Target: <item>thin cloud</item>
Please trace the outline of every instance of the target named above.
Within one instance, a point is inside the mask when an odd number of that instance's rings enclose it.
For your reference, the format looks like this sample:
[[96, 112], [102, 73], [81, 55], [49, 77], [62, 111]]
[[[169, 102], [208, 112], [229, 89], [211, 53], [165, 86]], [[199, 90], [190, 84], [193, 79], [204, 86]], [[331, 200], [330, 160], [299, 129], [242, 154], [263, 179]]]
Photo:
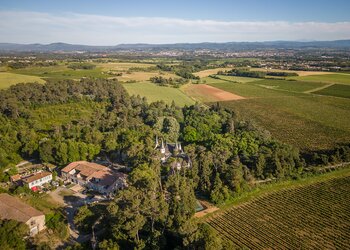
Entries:
[[48, 43], [60, 41], [69, 43], [99, 45], [112, 45], [122, 43], [167, 43], [190, 42], [212, 42], [245, 41], [290, 40], [333, 40], [350, 38], [350, 22], [336, 22], [332, 23], [320, 22], [292, 22], [280, 21], [258, 22], [242, 22], [207, 20], [193, 20], [158, 17], [119, 17], [70, 13], [54, 14], [34, 12], [0, 11], [0, 31], [1, 35], [0, 42], [33, 43]]

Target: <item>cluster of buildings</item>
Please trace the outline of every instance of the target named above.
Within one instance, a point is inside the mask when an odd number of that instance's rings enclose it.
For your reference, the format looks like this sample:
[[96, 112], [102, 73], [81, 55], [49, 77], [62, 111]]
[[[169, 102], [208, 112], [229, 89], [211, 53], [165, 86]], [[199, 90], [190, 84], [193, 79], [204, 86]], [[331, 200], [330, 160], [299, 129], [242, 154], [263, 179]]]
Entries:
[[105, 195], [109, 195], [116, 191], [116, 190], [121, 189], [127, 186], [127, 175], [123, 173], [112, 170], [112, 169], [99, 164], [85, 161], [77, 161], [70, 164], [61, 170], [61, 176], [64, 181], [78, 184], [85, 187], [89, 189]]
[[[127, 175], [125, 174], [99, 164], [85, 161], [79, 161], [71, 163], [61, 170], [61, 178], [67, 183], [73, 183], [78, 184], [87, 189], [92, 190], [105, 195], [110, 195], [117, 190], [127, 186]], [[23, 202], [18, 198], [5, 193], [0, 194], [0, 219], [13, 220], [25, 223], [29, 228], [29, 235], [34, 236], [41, 231], [45, 229], [45, 215], [41, 212]], [[35, 191], [39, 190], [46, 184], [50, 184], [52, 181], [52, 173], [48, 171], [43, 171], [41, 170], [29, 175], [23, 175], [17, 174], [11, 177], [11, 181], [16, 185], [26, 186]]]
[[[66, 183], [73, 183], [90, 190], [109, 196], [113, 194], [118, 190], [127, 187], [127, 174], [117, 171], [113, 169], [96, 163], [84, 161], [77, 161], [69, 164], [61, 170], [61, 178]], [[33, 236], [45, 228], [45, 215], [41, 212], [21, 201], [20, 199], [8, 194], [0, 194], [0, 218], [4, 219], [20, 221], [28, 225], [30, 235]], [[162, 164], [170, 164], [173, 170], [179, 170], [182, 168], [191, 166], [190, 158], [186, 155], [182, 148], [181, 143], [164, 143], [162, 139], [160, 143], [156, 140], [155, 150], [159, 150], [160, 154], [160, 160]], [[18, 174], [10, 177], [13, 184], [20, 185], [25, 185], [34, 191], [40, 190], [43, 185], [52, 183], [52, 173], [48, 171], [40, 170], [36, 172], [28, 175], [22, 175]]]
[[38, 171], [38, 172], [25, 176], [18, 174], [11, 176], [11, 181], [16, 184], [19, 185], [24, 185], [31, 189], [31, 190], [36, 191], [46, 184], [51, 182], [53, 180], [52, 175], [52, 173], [47, 171]]

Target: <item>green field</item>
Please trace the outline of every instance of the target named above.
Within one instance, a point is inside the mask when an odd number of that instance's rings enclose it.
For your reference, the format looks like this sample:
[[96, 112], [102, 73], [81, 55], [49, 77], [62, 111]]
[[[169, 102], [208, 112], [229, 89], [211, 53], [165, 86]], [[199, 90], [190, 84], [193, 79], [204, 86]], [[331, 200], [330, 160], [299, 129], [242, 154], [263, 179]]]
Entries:
[[[328, 149], [333, 147], [339, 143], [345, 143], [350, 141], [350, 100], [346, 99], [329, 96], [317, 96], [312, 94], [306, 93], [287, 91], [287, 84], [296, 84], [292, 81], [286, 81], [283, 84], [284, 90], [279, 90], [275, 88], [268, 88], [260, 86], [262, 81], [246, 83], [239, 83], [221, 82], [211, 83], [210, 85], [233, 93], [248, 98], [244, 100], [223, 102], [223, 106], [234, 110], [241, 118], [254, 121], [259, 125], [271, 132], [273, 136], [280, 140], [296, 146], [303, 150], [313, 150]], [[306, 87], [302, 87], [298, 86], [292, 89], [302, 91], [314, 87], [309, 85]], [[274, 84], [275, 80], [264, 80], [265, 84], [269, 81]]]
[[349, 85], [345, 85], [335, 84], [323, 89], [313, 92], [313, 93], [322, 95], [326, 95], [339, 97], [350, 98], [350, 87]]
[[308, 76], [292, 77], [295, 79], [305, 81], [323, 82], [326, 83], [335, 83], [346, 84], [350, 85], [350, 75], [348, 74], [325, 74], [323, 75], [312, 75]]
[[282, 80], [263, 80], [258, 83], [258, 84], [263, 87], [289, 91], [296, 92], [303, 92], [312, 90], [327, 85], [326, 83], [309, 82], [299, 81], [294, 81], [288, 80], [290, 81]]
[[85, 77], [86, 77], [106, 78], [110, 76], [106, 74], [102, 74], [102, 70], [100, 68], [96, 68], [87, 70], [80, 69], [74, 70], [69, 68], [68, 69], [66, 65], [56, 65], [58, 66], [40, 67], [28, 67], [23, 69], [19, 69], [13, 70], [11, 72], [19, 74], [36, 76], [38, 77], [52, 79], [79, 79]]
[[49, 130], [56, 126], [58, 126], [61, 124], [66, 124], [72, 121], [80, 121], [89, 120], [94, 113], [99, 107], [96, 103], [85, 101], [86, 102], [74, 103], [70, 103], [50, 105], [46, 105], [31, 110], [30, 114], [29, 112], [30, 121], [37, 130]]
[[2, 89], [10, 87], [10, 86], [18, 83], [35, 82], [43, 83], [46, 82], [42, 79], [38, 77], [34, 76], [30, 76], [26, 75], [16, 74], [5, 72], [0, 72], [0, 89]]
[[263, 79], [255, 78], [247, 77], [231, 76], [218, 75], [219, 78], [227, 81], [243, 83], [258, 81], [259, 81]]
[[238, 206], [234, 206], [208, 219], [207, 223], [216, 230], [223, 239], [231, 241], [237, 249], [350, 249], [350, 212], [349, 208], [350, 196], [350, 173], [348, 168], [337, 173], [333, 173], [321, 177], [323, 178], [316, 177], [317, 181], [308, 181], [286, 188], [282, 188], [276, 191], [268, 192]]
[[149, 102], [161, 101], [162, 100], [166, 103], [170, 104], [174, 100], [177, 105], [181, 106], [194, 104], [194, 100], [184, 94], [181, 90], [177, 88], [158, 86], [152, 83], [148, 82], [142, 82], [138, 83], [127, 83], [123, 84], [123, 85], [130, 95], [139, 95], [142, 97], [146, 97]]

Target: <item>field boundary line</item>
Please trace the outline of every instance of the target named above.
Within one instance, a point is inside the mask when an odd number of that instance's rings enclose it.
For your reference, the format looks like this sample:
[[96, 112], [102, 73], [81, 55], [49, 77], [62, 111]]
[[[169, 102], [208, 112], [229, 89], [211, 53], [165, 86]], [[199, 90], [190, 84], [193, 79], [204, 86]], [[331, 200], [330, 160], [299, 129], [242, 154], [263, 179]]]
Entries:
[[302, 92], [305, 93], [311, 93], [321, 90], [325, 89], [331, 86], [335, 85], [335, 83], [329, 83], [331, 84], [324, 85], [324, 86], [309, 90]]

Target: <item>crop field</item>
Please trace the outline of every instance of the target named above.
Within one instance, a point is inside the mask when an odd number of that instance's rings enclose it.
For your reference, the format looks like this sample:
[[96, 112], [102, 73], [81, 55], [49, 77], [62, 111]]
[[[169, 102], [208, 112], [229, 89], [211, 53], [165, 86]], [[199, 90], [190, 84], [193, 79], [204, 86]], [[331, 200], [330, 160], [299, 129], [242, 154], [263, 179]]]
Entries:
[[17, 74], [5, 72], [0, 72], [0, 89], [2, 89], [10, 87], [12, 85], [19, 83], [36, 82], [40, 83], [44, 83], [45, 81], [42, 79], [38, 77], [34, 76], [32, 76]]
[[251, 68], [251, 71], [255, 71], [272, 72], [283, 72], [296, 73], [300, 76], [306, 76], [321, 75], [325, 75], [332, 74], [332, 72], [328, 72], [314, 71], [300, 71], [288, 70], [274, 69], [256, 68]]
[[[222, 106], [232, 109], [236, 112], [238, 116], [246, 120], [252, 120], [260, 126], [270, 131], [275, 138], [298, 147], [303, 150], [319, 150], [331, 148], [340, 143], [345, 143], [350, 141], [350, 100], [331, 96], [323, 96], [306, 93], [301, 93], [284, 90], [283, 91], [273, 88], [268, 88], [260, 86], [262, 81], [246, 83], [240, 83], [224, 82], [220, 81], [209, 85], [245, 97], [244, 100], [222, 102]], [[286, 81], [286, 84], [296, 84], [292, 81]], [[305, 90], [303, 86], [299, 91]], [[275, 80], [263, 80], [274, 82]]]
[[345, 85], [335, 84], [326, 88], [313, 92], [313, 93], [322, 95], [326, 95], [339, 97], [350, 98], [350, 87], [349, 85]]
[[328, 84], [324, 83], [312, 82], [297, 81], [289, 80], [290, 81], [282, 80], [263, 80], [258, 83], [257, 84], [263, 87], [289, 91], [296, 92], [300, 92], [311, 91], [314, 89], [316, 89], [324, 86]]
[[186, 94], [192, 97], [197, 100], [204, 102], [214, 102], [221, 101], [240, 100], [245, 98], [234, 94], [230, 92], [224, 91], [220, 89], [204, 84], [187, 84], [181, 88]]
[[11, 72], [19, 74], [30, 75], [39, 77], [43, 78], [54, 79], [79, 79], [84, 77], [88, 77], [105, 78], [110, 77], [106, 74], [102, 74], [102, 73], [101, 69], [97, 68], [86, 70], [79, 69], [75, 70], [69, 68], [68, 69], [66, 65], [56, 65], [58, 66], [40, 67], [28, 67], [23, 69], [19, 69], [13, 70]]
[[153, 64], [144, 63], [120, 62], [102, 63], [96, 64], [98, 68], [100, 68], [105, 71], [111, 70], [120, 71], [126, 71], [130, 69], [131, 68], [149, 68], [147, 67], [156, 66]]
[[263, 79], [247, 77], [231, 76], [227, 76], [219, 75], [221, 76], [217, 76], [221, 79], [228, 81], [241, 83], [245, 83], [250, 82], [259, 81], [263, 80]]
[[214, 75], [217, 74], [218, 71], [223, 71], [232, 69], [230, 68], [216, 68], [214, 69], [210, 69], [204, 70], [194, 73], [194, 75], [199, 76], [201, 78], [206, 77], [210, 75]]
[[292, 77], [298, 80], [307, 81], [311, 81], [329, 83], [334, 83], [345, 84], [350, 85], [350, 75], [348, 74], [326, 74], [322, 75], [314, 75], [306, 76]]
[[163, 100], [164, 102], [170, 104], [173, 100], [178, 106], [190, 105], [195, 104], [194, 100], [189, 97], [185, 94], [178, 88], [159, 86], [149, 82], [140, 82], [136, 83], [127, 83], [123, 84], [123, 85], [130, 95], [139, 95], [142, 97], [146, 97], [148, 102], [152, 102], [159, 101]]
[[115, 77], [121, 82], [132, 81], [146, 81], [155, 76], [161, 76], [167, 78], [176, 78], [178, 77], [174, 74], [169, 73], [165, 72], [167, 73], [160, 72], [162, 73], [156, 72], [132, 72], [128, 73], [123, 73], [122, 76]]
[[350, 177], [348, 171], [346, 175], [310, 184], [302, 185], [290, 188], [286, 188], [257, 197], [252, 200], [224, 211], [211, 218], [207, 219], [207, 223], [217, 231], [221, 237], [232, 242], [236, 248], [241, 249], [350, 249], [350, 212], [349, 208], [350, 198]]

